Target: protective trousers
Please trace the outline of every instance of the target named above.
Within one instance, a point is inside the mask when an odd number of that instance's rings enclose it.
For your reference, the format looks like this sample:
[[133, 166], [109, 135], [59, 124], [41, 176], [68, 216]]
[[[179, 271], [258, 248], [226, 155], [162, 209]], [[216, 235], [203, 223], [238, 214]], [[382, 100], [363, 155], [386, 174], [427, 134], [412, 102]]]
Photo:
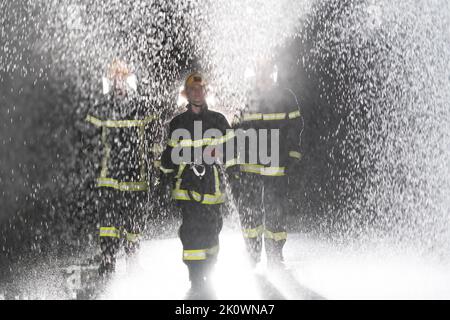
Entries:
[[136, 252], [139, 247], [139, 238], [145, 227], [145, 204], [147, 200], [147, 192], [127, 192], [111, 189], [103, 188], [99, 189], [98, 208], [100, 227], [99, 234], [100, 238], [101, 258], [99, 273], [103, 275], [114, 271], [116, 262], [116, 255], [123, 244], [125, 252], [129, 258]]
[[179, 230], [179, 234], [183, 247], [183, 261], [188, 266], [190, 281], [194, 284], [204, 281], [208, 276], [216, 262], [219, 251], [219, 234], [222, 228], [223, 223], [221, 213], [221, 205], [206, 205], [197, 203], [193, 201], [179, 201], [178, 204], [181, 210], [182, 218], [182, 224]]
[[241, 178], [239, 189], [239, 199], [238, 203], [240, 218], [247, 249], [253, 264], [260, 262], [263, 244], [263, 237], [268, 261], [270, 263], [279, 263], [283, 261], [282, 251], [287, 239], [286, 225], [287, 221], [286, 202], [286, 196], [288, 183], [286, 177], [272, 177], [249, 174], [244, 174]]

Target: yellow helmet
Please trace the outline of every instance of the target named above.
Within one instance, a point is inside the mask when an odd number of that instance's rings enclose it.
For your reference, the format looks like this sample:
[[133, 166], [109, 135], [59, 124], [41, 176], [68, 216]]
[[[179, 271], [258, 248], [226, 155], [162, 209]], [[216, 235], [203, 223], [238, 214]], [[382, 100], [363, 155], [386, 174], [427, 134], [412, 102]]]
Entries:
[[198, 73], [199, 72], [195, 72], [193, 73], [192, 73], [186, 78], [184, 88], [187, 89], [187, 88], [192, 86], [195, 84], [199, 84], [203, 87], [205, 87], [207, 83], [202, 74]]
[[119, 59], [115, 58], [111, 63], [108, 69], [107, 75], [109, 79], [113, 80], [114, 79], [125, 79], [132, 74], [127, 64], [123, 61]]

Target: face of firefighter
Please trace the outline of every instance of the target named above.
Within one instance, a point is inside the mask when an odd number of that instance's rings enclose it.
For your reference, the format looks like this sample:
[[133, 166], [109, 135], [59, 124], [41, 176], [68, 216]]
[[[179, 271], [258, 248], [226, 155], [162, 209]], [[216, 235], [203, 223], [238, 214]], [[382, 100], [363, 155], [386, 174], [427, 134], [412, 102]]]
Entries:
[[197, 107], [203, 107], [206, 103], [206, 91], [205, 87], [199, 84], [193, 84], [185, 89], [185, 93], [186, 97], [190, 104]]
[[125, 79], [120, 78], [116, 78], [112, 80], [112, 90], [114, 91], [114, 95], [118, 97], [123, 97], [127, 96], [128, 92], [128, 89], [127, 84]]

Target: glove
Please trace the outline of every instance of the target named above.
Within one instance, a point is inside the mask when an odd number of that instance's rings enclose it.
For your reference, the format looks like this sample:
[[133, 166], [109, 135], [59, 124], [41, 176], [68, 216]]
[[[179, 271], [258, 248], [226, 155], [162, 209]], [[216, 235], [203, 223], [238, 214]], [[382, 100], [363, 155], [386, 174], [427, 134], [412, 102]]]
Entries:
[[156, 186], [157, 190], [157, 195], [158, 203], [162, 206], [164, 206], [170, 201], [173, 184], [174, 176], [173, 174], [161, 174], [159, 178]]
[[238, 202], [241, 189], [241, 173], [238, 166], [230, 167], [227, 171], [228, 180], [230, 185], [231, 191], [235, 201]]

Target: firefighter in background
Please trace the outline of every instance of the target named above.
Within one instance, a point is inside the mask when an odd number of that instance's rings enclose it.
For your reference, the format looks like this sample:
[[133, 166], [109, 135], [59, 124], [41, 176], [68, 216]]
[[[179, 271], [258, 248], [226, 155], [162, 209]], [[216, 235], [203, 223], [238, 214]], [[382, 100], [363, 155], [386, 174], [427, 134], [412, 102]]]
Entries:
[[[216, 261], [219, 250], [219, 234], [222, 228], [221, 206], [225, 201], [221, 173], [234, 164], [233, 155], [227, 160], [225, 144], [233, 140], [234, 135], [229, 124], [223, 114], [209, 110], [206, 100], [206, 83], [202, 75], [198, 73], [194, 73], [185, 78], [184, 93], [188, 101], [187, 110], [171, 120], [169, 127], [168, 143], [161, 160], [162, 184], [171, 187], [172, 198], [181, 210], [182, 218], [182, 224], [179, 230], [179, 234], [183, 247], [183, 261], [188, 267], [191, 284], [191, 293], [195, 294], [204, 292], [210, 272]], [[217, 160], [212, 163], [195, 157], [198, 151], [204, 155], [208, 155]], [[214, 128], [218, 135], [214, 137], [204, 137], [205, 132]], [[184, 161], [177, 161], [172, 157], [176, 154], [190, 155], [187, 157], [183, 157]], [[182, 138], [175, 133], [181, 129], [187, 134]], [[195, 130], [201, 130], [199, 135], [195, 136]]]
[[[255, 75], [255, 86], [249, 96], [247, 105], [234, 125], [234, 129], [251, 130], [256, 130], [259, 148], [263, 142], [268, 146], [269, 152], [276, 152], [278, 146], [271, 146], [271, 129], [279, 129], [279, 165], [263, 163], [258, 150], [253, 155], [257, 162], [250, 162], [251, 157], [250, 152], [254, 152], [249, 144], [245, 146], [245, 158], [240, 154], [240, 174], [233, 179], [233, 192], [238, 200], [238, 205], [243, 234], [253, 267], [260, 261], [263, 245], [263, 238], [269, 268], [284, 268], [284, 261], [282, 251], [287, 239], [287, 232], [286, 228], [288, 209], [288, 192], [291, 187], [289, 177], [297, 173], [302, 155], [300, 150], [301, 136], [303, 129], [303, 123], [297, 98], [292, 90], [279, 87], [276, 80], [277, 72], [275, 65], [270, 61], [264, 60], [257, 63]], [[269, 130], [267, 136], [260, 135], [261, 129]]]
[[149, 150], [147, 142], [154, 117], [148, 114], [148, 106], [137, 96], [137, 78], [123, 61], [115, 59], [109, 67], [107, 74], [103, 79], [103, 86], [104, 100], [92, 108], [86, 118], [91, 130], [87, 137], [93, 154], [98, 156], [92, 164], [96, 171], [96, 178], [93, 182], [97, 197], [97, 213], [99, 217], [99, 232], [101, 252], [99, 271], [100, 276], [107, 276], [115, 270], [116, 256], [122, 244], [128, 257], [132, 256], [138, 248], [140, 235], [143, 230], [145, 222], [145, 206], [148, 197], [149, 183]]

